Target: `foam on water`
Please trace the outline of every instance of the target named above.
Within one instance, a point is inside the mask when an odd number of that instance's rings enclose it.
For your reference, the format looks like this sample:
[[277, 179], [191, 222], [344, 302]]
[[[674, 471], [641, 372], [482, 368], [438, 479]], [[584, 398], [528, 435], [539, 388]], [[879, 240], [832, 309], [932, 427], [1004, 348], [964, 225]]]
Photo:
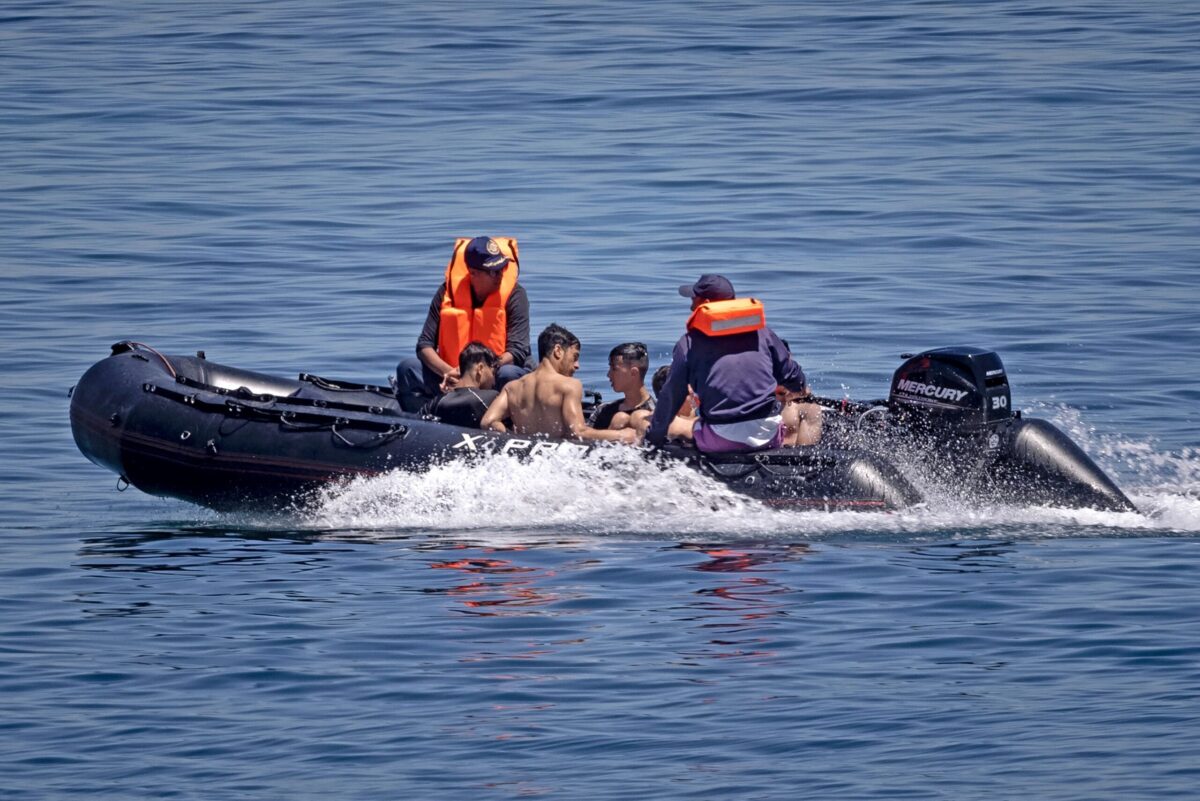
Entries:
[[1062, 536], [1137, 535], [1200, 531], [1200, 459], [1196, 453], [1158, 454], [1143, 443], [1105, 440], [1102, 449], [1088, 432], [1070, 431], [1075, 439], [1098, 455], [1105, 470], [1119, 464], [1128, 478], [1126, 490], [1140, 511], [1116, 513], [1087, 509], [978, 505], [954, 497], [946, 487], [923, 486], [931, 501], [916, 508], [886, 513], [802, 511], [771, 508], [740, 495], [716, 481], [682, 465], [661, 469], [630, 449], [608, 448], [585, 455], [563, 451], [525, 462], [509, 455], [492, 455], [476, 461], [439, 464], [421, 472], [396, 471], [379, 477], [357, 479], [325, 490], [317, 506], [289, 522], [304, 528], [363, 532], [434, 531], [540, 532], [607, 535], [634, 533], [638, 535], [819, 538], [851, 533], [902, 536], [1038, 538]]
[[[1072, 510], [1072, 515], [1083, 525], [1113, 525], [1124, 528], [1185, 532], [1200, 532], [1200, 451], [1188, 447], [1175, 452], [1159, 450], [1154, 439], [1130, 440], [1114, 435], [1101, 433], [1086, 423], [1081, 410], [1065, 405], [1040, 404], [1032, 413], [1048, 419], [1060, 428], [1088, 453], [1124, 490], [1140, 511], [1139, 515], [1096, 512], [1092, 510]], [[1104, 515], [1103, 520], [1093, 520], [1094, 515]]]
[[791, 517], [733, 492], [721, 484], [682, 465], [659, 468], [643, 459], [636, 451], [608, 447], [585, 454], [559, 450], [536, 459], [521, 460], [511, 455], [490, 455], [475, 461], [437, 464], [422, 472], [395, 471], [379, 477], [359, 479], [325, 490], [318, 506], [304, 522], [318, 527], [451, 530], [526, 528], [532, 527], [595, 533], [635, 532], [680, 533], [737, 530], [775, 532], [795, 526]]

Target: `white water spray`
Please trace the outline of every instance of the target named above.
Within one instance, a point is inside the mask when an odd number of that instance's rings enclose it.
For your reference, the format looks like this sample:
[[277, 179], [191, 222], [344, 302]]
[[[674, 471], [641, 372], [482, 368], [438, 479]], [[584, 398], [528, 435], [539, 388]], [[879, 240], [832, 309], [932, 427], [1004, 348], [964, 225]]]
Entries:
[[1141, 512], [1112, 512], [1061, 508], [982, 506], [957, 499], [944, 487], [929, 487], [930, 501], [920, 507], [889, 513], [802, 511], [766, 507], [681, 464], [660, 468], [630, 449], [604, 448], [587, 455], [559, 451], [531, 461], [498, 454], [475, 461], [437, 464], [422, 472], [394, 472], [379, 477], [356, 480], [327, 489], [314, 509], [289, 522], [307, 528], [389, 533], [420, 531], [537, 532], [574, 535], [693, 536], [816, 539], [840, 535], [932, 538], [1033, 537], [1163, 534], [1200, 531], [1200, 454], [1189, 451], [1179, 454], [1158, 454], [1147, 444], [1100, 438], [1079, 424], [1077, 413], [1068, 410], [1050, 416], [1122, 483]]

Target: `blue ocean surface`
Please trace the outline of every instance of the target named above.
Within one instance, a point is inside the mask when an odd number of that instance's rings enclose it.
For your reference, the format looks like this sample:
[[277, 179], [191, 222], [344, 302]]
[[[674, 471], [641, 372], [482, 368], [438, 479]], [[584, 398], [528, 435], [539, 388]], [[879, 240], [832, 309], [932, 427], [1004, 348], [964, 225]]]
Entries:
[[[16, 0], [0, 7], [0, 520], [0, 799], [359, 799], [1067, 799], [1196, 798], [1200, 716], [1200, 6], [1183, 2], [566, 3], [478, 4]], [[646, 471], [635, 483], [572, 459], [439, 466], [331, 487], [318, 506], [289, 514], [225, 515], [127, 490], [76, 450], [67, 415], [69, 387], [119, 339], [283, 376], [302, 371], [381, 384], [412, 348], [455, 238], [483, 233], [518, 237], [534, 330], [558, 321], [583, 339], [582, 380], [602, 390], [609, 348], [636, 338], [665, 364], [688, 311], [675, 287], [715, 271], [760, 300], [821, 395], [881, 398], [901, 353], [956, 344], [995, 349], [1006, 362], [1016, 408], [1064, 429], [1130, 494], [1138, 513], [967, 504], [931, 487], [928, 505], [892, 514], [782, 511], [712, 494], [688, 471]]]

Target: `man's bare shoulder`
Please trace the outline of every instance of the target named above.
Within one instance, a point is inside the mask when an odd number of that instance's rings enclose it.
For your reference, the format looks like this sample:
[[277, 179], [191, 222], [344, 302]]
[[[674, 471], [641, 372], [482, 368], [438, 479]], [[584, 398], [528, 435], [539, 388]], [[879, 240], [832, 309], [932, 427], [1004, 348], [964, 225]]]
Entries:
[[515, 397], [520, 396], [532, 390], [537, 384], [537, 379], [534, 373], [530, 373], [506, 383], [501, 391]]
[[582, 397], [582, 383], [577, 379], [559, 374], [545, 377], [544, 389], [556, 396], [560, 396], [565, 398]]

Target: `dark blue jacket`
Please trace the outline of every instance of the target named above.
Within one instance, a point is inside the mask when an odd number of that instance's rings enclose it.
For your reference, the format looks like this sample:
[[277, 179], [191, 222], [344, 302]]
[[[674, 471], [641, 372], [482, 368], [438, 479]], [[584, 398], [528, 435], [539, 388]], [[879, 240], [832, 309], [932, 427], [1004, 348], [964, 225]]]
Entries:
[[700, 399], [702, 419], [711, 424], [731, 423], [767, 417], [775, 412], [778, 403], [774, 394], [778, 384], [796, 393], [805, 389], [806, 379], [800, 365], [795, 362], [778, 336], [767, 327], [752, 332], [716, 337], [690, 330], [676, 343], [668, 379], [659, 396], [646, 439], [654, 444], [663, 444], [670, 422], [687, 396], [687, 386], [691, 385]]

